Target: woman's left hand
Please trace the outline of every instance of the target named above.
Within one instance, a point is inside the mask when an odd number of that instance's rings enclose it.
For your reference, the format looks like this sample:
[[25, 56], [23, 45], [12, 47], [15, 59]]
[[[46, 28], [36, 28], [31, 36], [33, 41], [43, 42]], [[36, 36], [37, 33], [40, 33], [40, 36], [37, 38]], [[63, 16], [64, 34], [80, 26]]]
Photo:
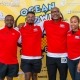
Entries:
[[77, 72], [80, 72], [80, 60], [77, 66]]

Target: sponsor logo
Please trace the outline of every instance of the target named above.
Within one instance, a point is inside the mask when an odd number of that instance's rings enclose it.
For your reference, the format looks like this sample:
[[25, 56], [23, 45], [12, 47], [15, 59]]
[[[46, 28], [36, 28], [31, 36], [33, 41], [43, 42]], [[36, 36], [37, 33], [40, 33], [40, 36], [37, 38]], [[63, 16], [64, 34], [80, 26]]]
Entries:
[[71, 36], [71, 34], [67, 34], [67, 36]]
[[15, 35], [15, 33], [12, 33], [12, 35]]
[[65, 25], [64, 24], [60, 24], [61, 29], [62, 28], [65, 28]]
[[75, 36], [75, 39], [80, 39], [80, 36]]
[[35, 27], [34, 32], [37, 32], [39, 30], [36, 28]]

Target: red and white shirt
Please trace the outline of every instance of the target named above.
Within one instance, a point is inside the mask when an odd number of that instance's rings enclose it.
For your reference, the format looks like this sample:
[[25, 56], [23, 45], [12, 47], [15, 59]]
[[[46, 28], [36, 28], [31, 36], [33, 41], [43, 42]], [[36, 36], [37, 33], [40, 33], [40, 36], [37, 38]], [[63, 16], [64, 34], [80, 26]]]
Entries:
[[17, 44], [20, 34], [19, 32], [12, 28], [10, 29], [6, 26], [2, 29], [0, 29], [0, 62], [6, 64], [17, 64], [18, 63], [17, 56]]
[[25, 25], [20, 29], [22, 42], [22, 54], [21, 58], [26, 59], [40, 59], [42, 55], [41, 50], [41, 42], [42, 32], [40, 26], [34, 25], [29, 25], [27, 22], [26, 25]]
[[79, 59], [80, 57], [80, 30], [76, 31], [78, 32], [72, 33], [72, 31], [68, 32], [67, 37], [67, 42], [68, 54], [68, 58], [74, 60]]
[[61, 20], [57, 22], [56, 22], [53, 20], [48, 20], [44, 22], [44, 30], [45, 28], [47, 38], [48, 50], [47, 56], [52, 57], [67, 57], [67, 33], [69, 30], [69, 24], [66, 22], [61, 21]]

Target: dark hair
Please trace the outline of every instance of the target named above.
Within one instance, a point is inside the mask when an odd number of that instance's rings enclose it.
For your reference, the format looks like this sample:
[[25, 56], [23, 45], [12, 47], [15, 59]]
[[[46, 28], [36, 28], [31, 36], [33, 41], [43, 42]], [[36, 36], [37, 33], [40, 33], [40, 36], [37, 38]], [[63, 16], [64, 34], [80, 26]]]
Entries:
[[75, 17], [76, 19], [77, 17], [78, 22], [80, 22], [80, 18], [77, 16], [75, 15], [71, 17], [70, 20]]
[[28, 15], [29, 14], [34, 14], [35, 16], [35, 12], [34, 11], [30, 11], [26, 14]]
[[6, 20], [6, 17], [10, 16], [14, 18], [13, 19], [15, 18], [11, 15], [6, 15], [5, 18]]

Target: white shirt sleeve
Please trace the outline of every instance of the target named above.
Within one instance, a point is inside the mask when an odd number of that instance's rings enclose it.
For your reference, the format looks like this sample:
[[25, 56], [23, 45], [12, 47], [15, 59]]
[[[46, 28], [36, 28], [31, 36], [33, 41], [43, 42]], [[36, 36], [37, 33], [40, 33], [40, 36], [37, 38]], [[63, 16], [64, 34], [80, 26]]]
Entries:
[[19, 28], [18, 27], [14, 27], [14, 29], [20, 33]]
[[18, 40], [18, 43], [21, 44], [22, 42], [21, 34], [18, 27], [13, 28], [20, 33], [20, 36]]
[[22, 42], [21, 34], [18, 40], [18, 43], [21, 44]]

